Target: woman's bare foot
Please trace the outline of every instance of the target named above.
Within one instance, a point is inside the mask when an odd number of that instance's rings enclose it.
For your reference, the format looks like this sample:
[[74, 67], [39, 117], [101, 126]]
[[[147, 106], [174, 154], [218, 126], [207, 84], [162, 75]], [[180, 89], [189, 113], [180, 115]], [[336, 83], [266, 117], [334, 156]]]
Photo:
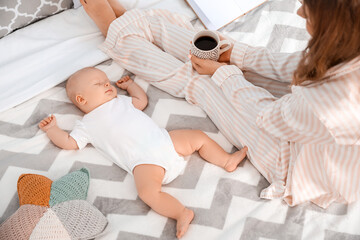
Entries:
[[108, 29], [112, 21], [116, 20], [116, 16], [111, 6], [107, 0], [80, 0], [80, 1], [88, 15], [89, 15], [96, 24], [104, 36], [108, 35], [107, 34]]
[[248, 149], [249, 148], [245, 147], [238, 151], [232, 154], [231, 155], [228, 160], [224, 167], [225, 170], [229, 172], [233, 172], [244, 158], [246, 157], [246, 154]]
[[112, 8], [117, 18], [124, 14], [126, 11], [126, 9], [120, 4], [119, 0], [108, 0], [108, 1]]
[[190, 224], [194, 217], [194, 213], [192, 210], [185, 208], [184, 208], [183, 212], [179, 218], [177, 220], [177, 226], [176, 224], [177, 231], [176, 236], [177, 238], [181, 238], [187, 231]]

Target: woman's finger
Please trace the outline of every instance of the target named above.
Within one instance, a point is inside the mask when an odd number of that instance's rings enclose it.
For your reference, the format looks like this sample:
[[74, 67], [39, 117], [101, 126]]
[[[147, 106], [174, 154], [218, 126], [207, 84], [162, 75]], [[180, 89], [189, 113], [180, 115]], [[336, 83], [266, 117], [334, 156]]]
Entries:
[[191, 62], [193, 67], [198, 73], [200, 69], [200, 66], [192, 61]]
[[196, 67], [194, 68], [196, 69], [199, 74], [201, 70], [201, 69], [205, 67], [206, 65], [206, 59], [201, 59], [197, 57], [192, 55], [191, 60], [193, 64], [195, 64]]
[[193, 55], [191, 55], [191, 61], [197, 64], [199, 64], [201, 61], [202, 60], [204, 59], [201, 59]]
[[200, 66], [205, 67], [213, 62], [217, 62], [209, 59], [202, 59], [197, 57], [193, 55], [191, 55], [191, 60], [195, 63]]
[[197, 69], [195, 68], [197, 68], [196, 64], [192, 61], [191, 62], [192, 66], [196, 71]]

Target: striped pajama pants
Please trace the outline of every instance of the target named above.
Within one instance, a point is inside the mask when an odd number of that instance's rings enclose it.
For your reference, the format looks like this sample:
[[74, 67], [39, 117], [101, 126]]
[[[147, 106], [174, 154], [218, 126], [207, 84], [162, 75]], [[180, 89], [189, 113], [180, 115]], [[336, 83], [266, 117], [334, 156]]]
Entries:
[[[188, 58], [191, 40], [196, 31], [186, 17], [160, 10], [150, 10], [146, 11], [132, 10], [127, 12], [111, 24], [105, 42], [99, 47], [121, 66], [156, 87], [176, 97], [184, 98], [190, 103], [202, 108], [214, 123], [230, 142], [239, 149], [243, 146], [249, 146], [248, 157], [253, 164], [270, 183], [275, 179], [281, 179], [285, 180], [280, 185], [284, 186], [287, 169], [280, 176], [276, 176], [276, 163], [281, 157], [282, 148], [288, 149], [288, 146], [283, 146], [279, 139], [271, 136], [256, 125], [256, 119], [259, 112], [268, 104], [277, 99], [265, 89], [258, 87], [241, 77], [233, 84], [233, 88], [225, 92], [213, 82], [209, 75], [199, 75], [193, 68]], [[228, 99], [225, 94], [242, 94], [242, 99], [234, 105]], [[265, 161], [263, 159], [273, 159], [273, 162]], [[284, 88], [283, 95], [289, 88]]]

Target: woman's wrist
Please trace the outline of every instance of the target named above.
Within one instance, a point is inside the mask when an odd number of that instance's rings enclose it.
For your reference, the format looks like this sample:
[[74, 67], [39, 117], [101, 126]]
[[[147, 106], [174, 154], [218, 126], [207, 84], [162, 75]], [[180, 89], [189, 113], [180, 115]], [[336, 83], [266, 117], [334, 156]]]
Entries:
[[218, 70], [219, 69], [224, 66], [227, 66], [229, 64], [225, 62], [219, 62], [217, 67], [215, 69], [213, 73], [209, 75], [213, 76]]

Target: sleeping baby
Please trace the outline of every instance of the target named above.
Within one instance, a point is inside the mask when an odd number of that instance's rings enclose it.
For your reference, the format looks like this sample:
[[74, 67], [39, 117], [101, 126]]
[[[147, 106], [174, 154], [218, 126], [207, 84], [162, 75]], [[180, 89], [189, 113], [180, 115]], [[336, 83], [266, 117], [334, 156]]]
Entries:
[[146, 94], [140, 86], [127, 76], [115, 82], [119, 88], [127, 91], [130, 96], [117, 95], [117, 91], [104, 72], [96, 68], [88, 67], [78, 71], [69, 78], [66, 85], [66, 91], [70, 100], [85, 114], [81, 120], [76, 122], [75, 126], [70, 134], [58, 127], [55, 116], [46, 117], [39, 123], [39, 127], [43, 130], [54, 144], [63, 149], [75, 150], [82, 149], [89, 143], [109, 159], [129, 173], [133, 175], [139, 197], [156, 212], [164, 216], [177, 220], [177, 238], [182, 237], [187, 230], [194, 216], [193, 211], [187, 208], [171, 195], [161, 191], [161, 186], [170, 182], [182, 172], [186, 164], [183, 157], [198, 151], [201, 157], [207, 161], [225, 169], [226, 171], [231, 172], [235, 170], [240, 162], [245, 158], [247, 149], [246, 147], [232, 154], [225, 152], [219, 145], [200, 130], [175, 130], [168, 132], [156, 125], [154, 121], [141, 111], [146, 107], [148, 102]]

